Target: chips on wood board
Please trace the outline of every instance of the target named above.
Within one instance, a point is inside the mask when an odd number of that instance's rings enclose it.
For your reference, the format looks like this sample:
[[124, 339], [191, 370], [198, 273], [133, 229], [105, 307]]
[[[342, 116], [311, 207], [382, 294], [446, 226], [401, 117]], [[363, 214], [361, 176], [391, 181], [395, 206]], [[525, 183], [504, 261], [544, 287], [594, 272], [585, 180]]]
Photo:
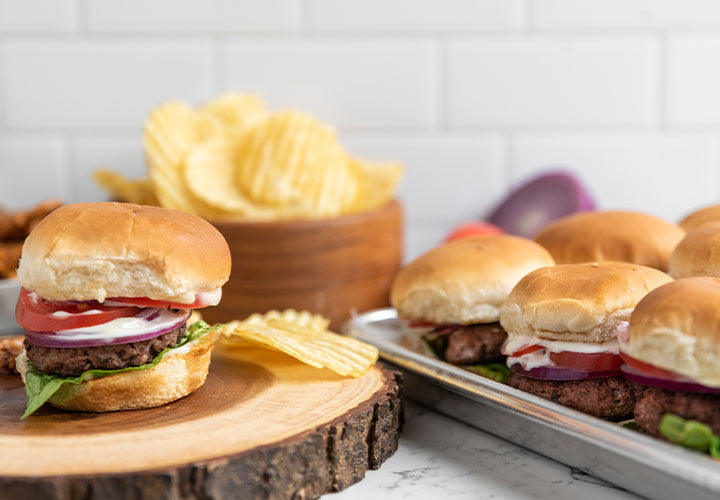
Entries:
[[265, 314], [254, 314], [245, 320], [229, 322], [218, 330], [218, 338], [221, 343], [234, 346], [254, 346], [266, 348], [285, 353], [308, 365], [318, 368], [326, 368], [342, 376], [359, 377], [374, 365], [378, 358], [378, 351], [375, 347], [353, 338], [337, 334], [328, 330], [330, 321], [322, 316], [305, 311], [300, 312], [290, 309], [283, 311], [271, 311]]

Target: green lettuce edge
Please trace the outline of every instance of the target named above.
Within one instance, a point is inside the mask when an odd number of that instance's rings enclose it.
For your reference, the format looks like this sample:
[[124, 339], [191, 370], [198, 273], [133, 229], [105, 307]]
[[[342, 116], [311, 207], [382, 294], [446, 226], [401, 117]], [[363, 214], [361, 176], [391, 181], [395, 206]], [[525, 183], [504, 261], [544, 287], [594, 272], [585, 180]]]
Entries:
[[499, 363], [495, 362], [491, 363], [470, 365], [466, 368], [486, 378], [505, 384], [510, 376], [511, 370], [503, 363]]
[[45, 404], [64, 384], [71, 384], [78, 385], [87, 380], [128, 372], [149, 369], [160, 363], [165, 355], [170, 351], [181, 347], [202, 337], [208, 333], [216, 330], [223, 325], [210, 326], [205, 321], [198, 321], [189, 326], [183, 338], [174, 346], [164, 349], [149, 363], [138, 366], [112, 370], [98, 369], [87, 370], [77, 377], [63, 377], [58, 375], [42, 373], [28, 360], [28, 366], [25, 383], [27, 402], [26, 410], [20, 419], [24, 419], [32, 414]]
[[686, 420], [679, 416], [673, 414], [667, 413], [662, 418], [659, 428], [660, 434], [673, 443], [711, 455], [714, 459], [720, 459], [720, 437], [713, 434], [710, 427], [700, 422], [692, 420]]

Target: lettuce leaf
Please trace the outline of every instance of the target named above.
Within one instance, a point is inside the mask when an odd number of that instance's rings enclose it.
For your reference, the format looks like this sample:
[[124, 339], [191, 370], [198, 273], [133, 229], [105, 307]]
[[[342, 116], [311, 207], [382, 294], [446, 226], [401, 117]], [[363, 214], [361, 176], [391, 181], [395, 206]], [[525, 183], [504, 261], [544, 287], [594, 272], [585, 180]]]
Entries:
[[481, 364], [471, 365], [466, 368], [482, 376], [501, 383], [506, 383], [510, 373], [509, 368], [503, 363], [489, 363], [485, 364]]
[[659, 427], [659, 431], [665, 438], [674, 443], [679, 445], [709, 454], [714, 458], [720, 459], [720, 437], [713, 434], [709, 426], [697, 421], [686, 420], [676, 415], [667, 413], [663, 417]]
[[88, 380], [128, 372], [152, 368], [161, 362], [167, 352], [181, 347], [221, 327], [221, 325], [210, 326], [203, 321], [198, 321], [187, 328], [186, 333], [175, 346], [164, 349], [149, 363], [139, 366], [112, 370], [96, 369], [87, 370], [77, 377], [63, 377], [58, 375], [42, 373], [28, 360], [28, 369], [26, 375], [26, 389], [27, 403], [26, 410], [21, 419], [26, 418], [42, 406], [65, 384], [73, 384], [77, 385]]

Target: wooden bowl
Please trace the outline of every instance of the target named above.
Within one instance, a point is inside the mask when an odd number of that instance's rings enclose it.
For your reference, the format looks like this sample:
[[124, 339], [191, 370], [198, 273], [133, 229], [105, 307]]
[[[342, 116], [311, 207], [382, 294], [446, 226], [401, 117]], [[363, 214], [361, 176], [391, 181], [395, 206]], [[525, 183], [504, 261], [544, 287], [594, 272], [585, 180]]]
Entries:
[[401, 205], [396, 200], [381, 209], [370, 212], [320, 220], [265, 222], [213, 222], [227, 240], [232, 254], [232, 270], [229, 282], [223, 288], [223, 297], [219, 306], [201, 311], [210, 323], [244, 318], [253, 313], [277, 309], [291, 308], [319, 313], [331, 319], [333, 328], [339, 328], [349, 317], [352, 310], [362, 311], [388, 305], [391, 283], [401, 264], [403, 253], [403, 217]]

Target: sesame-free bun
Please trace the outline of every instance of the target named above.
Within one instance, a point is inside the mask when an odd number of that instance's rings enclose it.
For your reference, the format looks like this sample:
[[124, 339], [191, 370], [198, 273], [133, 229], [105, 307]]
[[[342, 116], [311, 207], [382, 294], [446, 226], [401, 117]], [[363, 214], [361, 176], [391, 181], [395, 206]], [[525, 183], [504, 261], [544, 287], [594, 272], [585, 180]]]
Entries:
[[647, 214], [628, 211], [599, 211], [575, 214], [558, 220], [550, 224], [537, 235], [535, 240], [549, 250], [558, 264], [587, 262], [613, 261], [634, 263], [651, 267], [664, 271], [668, 270], [670, 254], [685, 234], [684, 230], [675, 224]]
[[[103, 412], [151, 408], [163, 405], [184, 397], [198, 389], [204, 383], [208, 373], [214, 342], [214, 334], [209, 332], [194, 341], [167, 353], [160, 363], [149, 369], [131, 371], [109, 376], [89, 380], [77, 385], [65, 383], [48, 401], [57, 408], [74, 411]], [[25, 351], [18, 356], [16, 366], [25, 383], [28, 366]]]
[[689, 231], [685, 237], [676, 247], [670, 257], [669, 274], [676, 279], [697, 276], [703, 276], [720, 277], [720, 221], [712, 223], [707, 223]]
[[660, 287], [647, 295], [637, 306], [630, 319], [629, 344], [624, 350], [629, 355], [641, 361], [678, 373], [707, 386], [720, 387], [720, 306], [720, 279], [707, 277], [695, 277], [678, 280]]
[[501, 310], [500, 323], [510, 336], [536, 336], [542, 339], [583, 342], [604, 342], [615, 338], [615, 327], [619, 321], [627, 321], [635, 305], [651, 290], [673, 280], [667, 274], [652, 268], [628, 263], [605, 262], [560, 265], [539, 269], [528, 274], [513, 289]]
[[514, 236], [503, 235], [499, 236], [471, 236], [447, 243], [426, 253], [404, 267], [396, 277], [391, 290], [391, 302], [401, 317], [408, 320], [450, 324], [467, 324], [496, 322], [499, 318], [499, 308], [515, 284], [528, 272], [554, 263], [549, 253], [539, 245], [530, 240]]
[[696, 211], [689, 214], [679, 222], [679, 225], [688, 232], [700, 227], [708, 223], [715, 223], [720, 222], [720, 205], [713, 205]]
[[105, 203], [82, 203], [62, 206], [51, 213], [35, 227], [24, 243], [18, 274], [23, 286], [44, 298], [54, 300], [103, 300], [109, 297], [141, 297], [185, 303], [192, 303], [197, 292], [216, 290], [228, 280], [230, 271], [230, 254], [228, 246], [222, 235], [208, 222], [198, 217], [181, 211], [122, 203], [109, 202]]

